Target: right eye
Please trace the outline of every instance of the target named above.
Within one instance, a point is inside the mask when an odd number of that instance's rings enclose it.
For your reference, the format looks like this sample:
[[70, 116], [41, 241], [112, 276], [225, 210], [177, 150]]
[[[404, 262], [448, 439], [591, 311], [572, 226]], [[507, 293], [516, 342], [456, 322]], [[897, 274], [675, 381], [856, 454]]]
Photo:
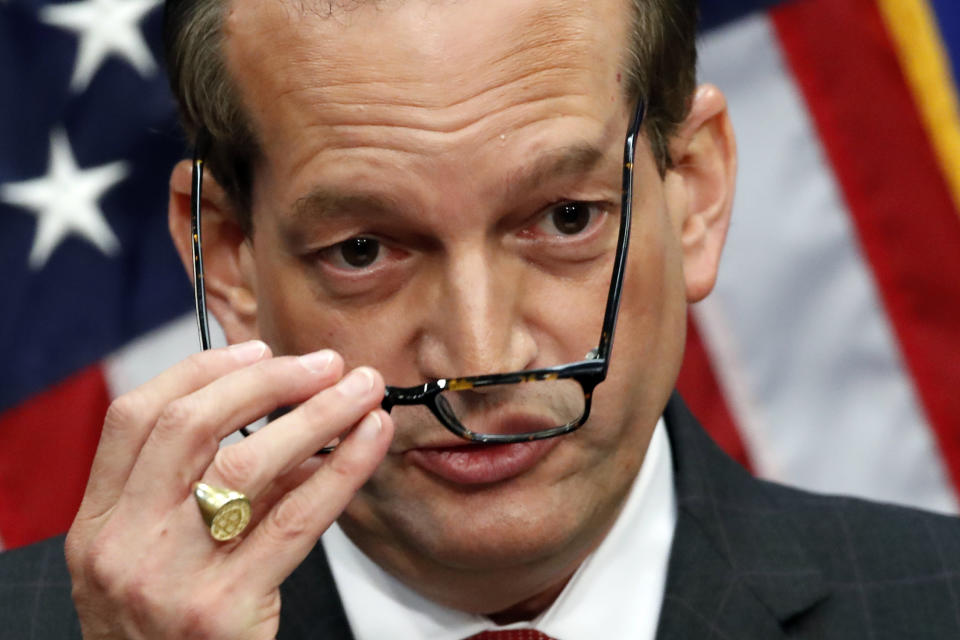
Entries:
[[332, 246], [323, 251], [323, 257], [334, 267], [346, 270], [359, 270], [368, 268], [376, 264], [381, 257], [383, 250], [381, 242], [374, 238], [361, 236], [352, 238]]
[[587, 230], [603, 212], [595, 204], [583, 202], [564, 202], [551, 208], [537, 226], [537, 230], [551, 236], [562, 237], [576, 236]]

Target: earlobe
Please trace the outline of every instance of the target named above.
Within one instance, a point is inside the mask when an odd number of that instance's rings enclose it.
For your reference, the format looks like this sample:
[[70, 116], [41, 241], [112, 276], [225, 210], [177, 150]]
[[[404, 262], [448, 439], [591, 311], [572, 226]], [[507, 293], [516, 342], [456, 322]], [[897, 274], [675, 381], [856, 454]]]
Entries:
[[689, 115], [672, 141], [671, 148], [674, 165], [666, 179], [674, 201], [674, 225], [679, 237], [682, 250], [685, 282], [688, 302], [697, 302], [706, 296], [714, 287], [731, 214], [736, 176], [736, 143], [723, 94], [715, 86], [705, 85], [696, 90]]
[[[232, 211], [225, 193], [209, 174], [204, 176], [202, 229], [205, 289], [208, 308], [223, 328], [230, 344], [260, 337], [257, 327], [257, 308], [251, 244]], [[191, 182], [192, 162], [183, 160], [174, 167], [170, 180], [170, 198], [168, 216], [169, 228], [174, 244], [191, 281], [193, 277], [192, 237], [191, 232]]]

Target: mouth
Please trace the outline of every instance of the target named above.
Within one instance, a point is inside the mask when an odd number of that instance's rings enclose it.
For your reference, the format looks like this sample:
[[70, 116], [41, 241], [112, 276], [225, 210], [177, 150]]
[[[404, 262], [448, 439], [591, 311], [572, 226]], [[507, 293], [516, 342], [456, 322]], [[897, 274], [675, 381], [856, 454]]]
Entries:
[[470, 485], [491, 484], [504, 481], [520, 475], [531, 469], [559, 443], [557, 438], [510, 444], [496, 444], [490, 445], [478, 444], [452, 447], [418, 448], [409, 450], [403, 455], [408, 461], [430, 473], [455, 484]]
[[[560, 441], [556, 438], [508, 444], [482, 444], [447, 438], [442, 441], [408, 448], [402, 454], [405, 460], [436, 476], [455, 484], [468, 485], [492, 484], [516, 477], [534, 468]], [[514, 416], [501, 422], [494, 433], [503, 434], [523, 433], [551, 428], [554, 424], [527, 416]]]

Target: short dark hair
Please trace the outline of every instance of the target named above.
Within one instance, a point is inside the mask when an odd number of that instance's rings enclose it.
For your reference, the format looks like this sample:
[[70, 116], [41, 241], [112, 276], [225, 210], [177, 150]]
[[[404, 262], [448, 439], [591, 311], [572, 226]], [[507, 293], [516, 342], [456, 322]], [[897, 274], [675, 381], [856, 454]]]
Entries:
[[[227, 70], [223, 52], [223, 16], [228, 0], [166, 0], [164, 20], [164, 45], [171, 88], [179, 104], [181, 120], [190, 142], [196, 145], [198, 133], [203, 129], [210, 135], [205, 165], [225, 190], [246, 232], [251, 230], [253, 170], [260, 153], [257, 137], [237, 89]], [[645, 130], [662, 176], [672, 165], [668, 147], [669, 140], [686, 117], [696, 85], [696, 35], [699, 13], [699, 0], [630, 0], [632, 25], [625, 64], [625, 92], [629, 101], [642, 98], [646, 105]]]

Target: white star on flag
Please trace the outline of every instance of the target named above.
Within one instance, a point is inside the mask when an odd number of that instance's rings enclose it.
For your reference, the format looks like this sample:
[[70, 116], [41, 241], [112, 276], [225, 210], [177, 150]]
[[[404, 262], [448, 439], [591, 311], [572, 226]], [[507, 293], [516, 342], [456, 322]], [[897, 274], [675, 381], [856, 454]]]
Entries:
[[119, 250], [120, 243], [110, 227], [97, 203], [103, 194], [126, 177], [128, 168], [125, 162], [119, 161], [93, 168], [81, 169], [76, 165], [66, 133], [61, 129], [51, 131], [50, 154], [46, 176], [0, 186], [0, 201], [28, 209], [38, 218], [38, 225], [29, 257], [29, 266], [35, 270], [41, 269], [58, 246], [69, 234], [74, 233], [86, 239], [109, 257]]
[[46, 6], [39, 12], [42, 22], [76, 32], [80, 38], [79, 49], [70, 86], [78, 94], [86, 88], [99, 67], [110, 54], [117, 54], [126, 60], [143, 76], [153, 73], [157, 66], [138, 25], [144, 15], [159, 4], [161, 0], [84, 0], [72, 3]]

